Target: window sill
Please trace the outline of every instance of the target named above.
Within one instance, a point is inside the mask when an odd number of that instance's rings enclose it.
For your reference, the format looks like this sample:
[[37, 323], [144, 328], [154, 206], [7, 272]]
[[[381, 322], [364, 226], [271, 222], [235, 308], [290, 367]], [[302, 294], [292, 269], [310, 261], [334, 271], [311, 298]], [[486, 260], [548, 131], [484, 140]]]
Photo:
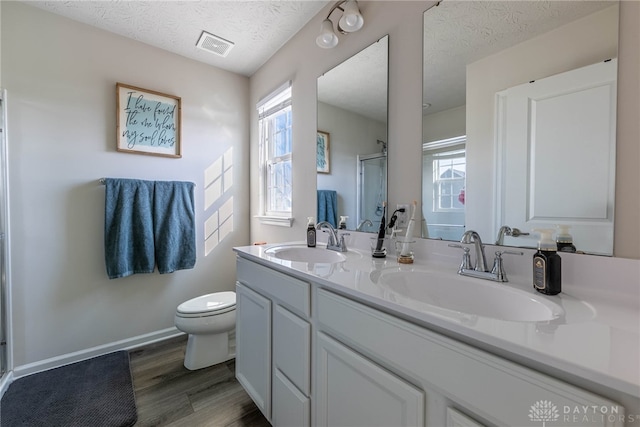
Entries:
[[269, 216], [261, 215], [254, 216], [259, 220], [261, 224], [267, 225], [271, 225], [285, 227], [292, 227], [293, 219], [292, 217]]

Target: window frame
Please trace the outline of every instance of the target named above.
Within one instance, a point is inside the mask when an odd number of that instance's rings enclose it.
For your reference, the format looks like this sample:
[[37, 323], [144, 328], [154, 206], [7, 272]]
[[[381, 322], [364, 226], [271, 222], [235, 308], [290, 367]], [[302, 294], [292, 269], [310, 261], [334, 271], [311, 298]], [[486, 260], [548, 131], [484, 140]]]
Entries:
[[[442, 197], [441, 188], [441, 184], [446, 183], [463, 182], [462, 188], [464, 189], [466, 185], [466, 135], [428, 143], [423, 143], [423, 153], [431, 152], [432, 162], [432, 170], [433, 174], [432, 181], [432, 204], [432, 212], [459, 212], [465, 210], [464, 206], [459, 208], [454, 207], [448, 208], [441, 207], [440, 204]], [[448, 154], [446, 158], [454, 158], [461, 157], [465, 159], [465, 176], [460, 178], [441, 179], [438, 175], [436, 163], [440, 160], [436, 158], [438, 154]], [[462, 156], [456, 156], [455, 152], [459, 150], [463, 151]], [[450, 197], [456, 197], [452, 193]], [[443, 157], [442, 160], [448, 160]]]
[[[291, 81], [287, 81], [257, 103], [256, 108], [258, 112], [258, 134], [260, 181], [260, 212], [257, 216], [262, 223], [271, 225], [288, 226], [292, 225], [293, 186], [291, 173], [293, 165], [292, 152], [292, 128], [293, 122]], [[283, 139], [279, 139], [276, 120], [283, 115], [287, 115], [285, 127], [287, 133], [284, 137], [285, 146], [288, 146], [288, 151], [278, 153], [274, 144], [281, 143]], [[289, 173], [288, 183], [277, 182], [282, 176], [278, 177], [275, 171], [278, 166], [288, 163]], [[274, 191], [284, 191], [284, 195], [278, 202], [272, 199]], [[288, 206], [280, 209], [275, 205], [282, 205], [283, 199]]]

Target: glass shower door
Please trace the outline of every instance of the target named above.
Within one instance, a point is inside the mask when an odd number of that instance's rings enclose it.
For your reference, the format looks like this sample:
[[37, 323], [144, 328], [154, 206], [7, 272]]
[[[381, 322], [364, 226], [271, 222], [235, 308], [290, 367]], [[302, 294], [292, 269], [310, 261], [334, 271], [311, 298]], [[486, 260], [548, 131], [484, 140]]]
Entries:
[[[369, 155], [358, 155], [358, 184], [357, 223], [359, 231], [370, 232], [377, 232], [379, 228], [383, 211], [383, 204], [387, 199], [387, 159], [385, 153], [377, 153]], [[372, 224], [367, 223], [368, 219]]]

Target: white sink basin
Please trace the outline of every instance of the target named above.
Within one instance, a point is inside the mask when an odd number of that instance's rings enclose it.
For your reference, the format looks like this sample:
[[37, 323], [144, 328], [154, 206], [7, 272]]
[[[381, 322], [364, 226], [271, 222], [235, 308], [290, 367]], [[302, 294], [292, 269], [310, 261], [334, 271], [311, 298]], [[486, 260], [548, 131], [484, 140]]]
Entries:
[[283, 260], [295, 262], [318, 263], [326, 263], [331, 264], [343, 262], [347, 259], [346, 254], [321, 247], [312, 248], [301, 245], [287, 245], [285, 246], [278, 246], [265, 250], [265, 254]]
[[543, 297], [518, 289], [511, 287], [508, 283], [504, 284], [454, 275], [445, 275], [434, 273], [411, 271], [382, 272], [378, 283], [388, 289], [394, 298], [406, 299], [460, 313], [511, 321], [547, 321], [555, 319], [563, 315], [564, 311], [561, 306]]

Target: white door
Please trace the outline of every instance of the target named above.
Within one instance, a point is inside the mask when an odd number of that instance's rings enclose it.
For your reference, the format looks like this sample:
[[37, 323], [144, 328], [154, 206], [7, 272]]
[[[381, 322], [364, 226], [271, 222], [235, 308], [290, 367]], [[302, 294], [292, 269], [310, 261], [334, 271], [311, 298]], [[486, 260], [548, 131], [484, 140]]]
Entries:
[[236, 378], [267, 419], [271, 419], [271, 301], [238, 282], [236, 282]]
[[322, 333], [318, 333], [318, 358], [316, 375], [317, 383], [315, 425], [322, 427], [336, 426], [347, 427], [353, 426], [382, 427], [424, 426], [424, 393], [419, 389]]
[[[498, 160], [497, 219], [494, 236], [502, 224], [528, 231], [534, 228], [555, 228], [556, 224], [568, 224], [577, 249], [585, 252], [609, 255], [613, 254], [613, 223], [614, 205], [617, 60], [613, 59], [507, 89], [497, 95], [497, 126], [496, 130]], [[505, 244], [536, 247], [537, 237], [505, 238]]]

